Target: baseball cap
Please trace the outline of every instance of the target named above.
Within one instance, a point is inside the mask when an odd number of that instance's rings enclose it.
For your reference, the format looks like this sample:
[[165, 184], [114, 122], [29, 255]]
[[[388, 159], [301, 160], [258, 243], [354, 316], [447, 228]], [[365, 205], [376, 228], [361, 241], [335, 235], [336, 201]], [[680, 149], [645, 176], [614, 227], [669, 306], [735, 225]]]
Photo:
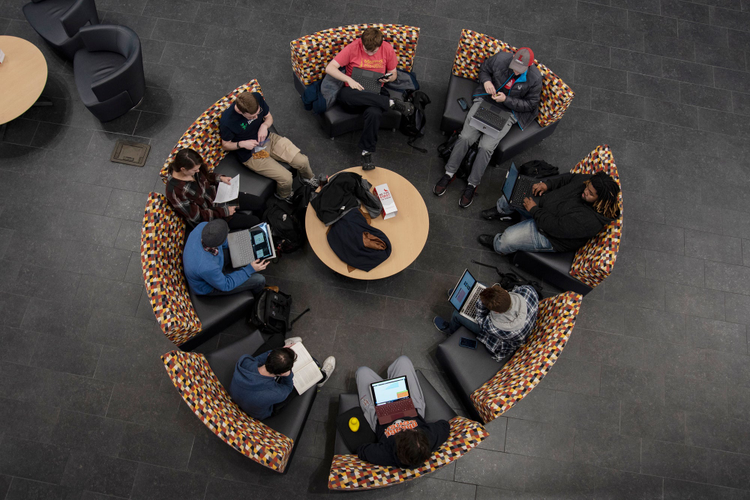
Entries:
[[511, 70], [520, 72], [521, 73], [526, 71], [528, 67], [532, 65], [534, 60], [534, 53], [529, 47], [523, 47], [518, 49], [514, 55], [509, 67]]

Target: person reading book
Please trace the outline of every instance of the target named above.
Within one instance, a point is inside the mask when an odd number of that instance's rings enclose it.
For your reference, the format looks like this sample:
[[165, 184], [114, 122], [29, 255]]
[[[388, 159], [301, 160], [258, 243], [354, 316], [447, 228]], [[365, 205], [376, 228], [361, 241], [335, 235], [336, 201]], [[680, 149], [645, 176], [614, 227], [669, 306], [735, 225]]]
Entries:
[[[297, 368], [299, 359], [298, 352], [308, 356], [313, 362], [317, 377], [311, 380], [320, 380], [316, 386], [322, 387], [335, 369], [335, 359], [332, 355], [326, 358], [320, 370], [302, 345], [299, 337], [284, 340], [283, 335], [275, 335], [265, 343], [252, 355], [244, 355], [238, 360], [229, 390], [231, 397], [246, 414], [261, 421], [277, 414], [298, 394], [300, 387], [295, 382], [295, 371], [300, 372]], [[310, 375], [303, 373], [301, 379], [310, 380]], [[309, 364], [305, 363], [302, 368], [309, 371]], [[278, 347], [268, 350], [269, 346], [280, 345]], [[306, 386], [311, 387], [314, 382]], [[298, 391], [294, 390], [297, 385]], [[303, 388], [302, 392], [308, 389]]]

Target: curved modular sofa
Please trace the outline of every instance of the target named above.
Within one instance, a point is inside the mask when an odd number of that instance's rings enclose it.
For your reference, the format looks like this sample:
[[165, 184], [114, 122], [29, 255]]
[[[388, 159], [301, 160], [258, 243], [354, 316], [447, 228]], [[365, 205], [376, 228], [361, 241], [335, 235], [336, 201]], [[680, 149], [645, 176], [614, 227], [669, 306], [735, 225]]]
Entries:
[[[593, 238], [575, 252], [558, 253], [554, 252], [548, 253], [516, 252], [512, 263], [559, 288], [576, 292], [585, 295], [598, 285], [611, 273], [619, 250], [623, 221], [623, 208], [622, 191], [618, 197], [620, 211], [619, 217], [606, 226]], [[620, 185], [619, 176], [612, 153], [607, 145], [600, 145], [570, 171], [572, 173], [584, 173], [593, 174], [600, 171], [606, 172]]]
[[533, 330], [525, 342], [504, 366], [496, 363], [481, 344], [475, 351], [459, 347], [460, 337], [475, 339], [474, 335], [463, 327], [438, 346], [437, 357], [455, 388], [464, 405], [471, 414], [487, 423], [502, 415], [521, 400], [538, 385], [555, 363], [566, 345], [576, 321], [582, 298], [578, 293], [567, 292], [541, 300], [536, 323]]
[[[441, 130], [448, 133], [462, 128], [467, 112], [460, 108], [457, 99], [463, 97], [469, 104], [473, 100], [472, 95], [477, 85], [481, 64], [489, 57], [500, 51], [515, 52], [516, 48], [506, 43], [487, 35], [464, 28], [460, 37], [449, 82], [441, 125]], [[569, 86], [545, 65], [535, 60], [535, 64], [543, 78], [543, 85], [540, 98], [538, 118], [523, 130], [516, 126], [512, 127], [510, 131], [501, 141], [494, 153], [491, 162], [497, 164], [540, 142], [553, 133], [559, 121], [569, 106], [575, 94]]]

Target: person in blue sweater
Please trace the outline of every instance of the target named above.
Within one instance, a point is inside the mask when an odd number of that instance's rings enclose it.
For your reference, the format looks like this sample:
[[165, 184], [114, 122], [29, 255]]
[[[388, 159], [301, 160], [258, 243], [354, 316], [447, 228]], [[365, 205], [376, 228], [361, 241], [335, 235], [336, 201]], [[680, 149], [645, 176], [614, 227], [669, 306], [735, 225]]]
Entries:
[[231, 294], [247, 291], [257, 294], [265, 287], [265, 277], [258, 273], [268, 266], [269, 261], [257, 260], [242, 268], [232, 270], [230, 262], [225, 262], [228, 251], [227, 237], [229, 229], [226, 221], [222, 219], [217, 219], [210, 222], [199, 223], [190, 234], [185, 245], [183, 256], [184, 271], [190, 288], [196, 295], [222, 295]]

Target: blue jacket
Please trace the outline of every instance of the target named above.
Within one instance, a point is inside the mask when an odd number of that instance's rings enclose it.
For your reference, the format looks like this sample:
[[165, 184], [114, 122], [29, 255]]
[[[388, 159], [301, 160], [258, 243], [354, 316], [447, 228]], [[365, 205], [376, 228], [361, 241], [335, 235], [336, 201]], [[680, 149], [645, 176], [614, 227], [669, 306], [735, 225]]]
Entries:
[[293, 389], [293, 372], [288, 376], [277, 378], [261, 375], [258, 370], [259, 366], [265, 365], [270, 350], [256, 357], [244, 354], [237, 363], [229, 391], [232, 398], [244, 412], [254, 418], [262, 420], [271, 416], [274, 404], [284, 401], [289, 395]]
[[184, 247], [183, 258], [184, 271], [191, 290], [198, 295], [206, 295], [215, 290], [229, 291], [243, 284], [255, 271], [252, 266], [248, 265], [229, 274], [223, 274], [224, 260], [224, 249], [229, 247], [226, 240], [219, 249], [218, 255], [215, 256], [204, 250], [201, 240], [201, 233], [207, 222], [201, 222], [190, 234]]

